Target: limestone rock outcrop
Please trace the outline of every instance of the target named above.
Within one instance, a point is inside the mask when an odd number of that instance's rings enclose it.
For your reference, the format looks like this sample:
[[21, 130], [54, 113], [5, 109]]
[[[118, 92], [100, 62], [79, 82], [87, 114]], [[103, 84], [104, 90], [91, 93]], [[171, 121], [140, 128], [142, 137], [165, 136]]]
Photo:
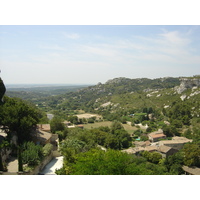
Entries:
[[181, 83], [180, 86], [175, 87], [175, 91], [176, 90], [178, 94], [180, 94], [186, 90], [188, 89], [192, 89], [194, 87], [200, 87], [200, 77], [196, 77], [192, 78], [182, 78], [180, 79]]

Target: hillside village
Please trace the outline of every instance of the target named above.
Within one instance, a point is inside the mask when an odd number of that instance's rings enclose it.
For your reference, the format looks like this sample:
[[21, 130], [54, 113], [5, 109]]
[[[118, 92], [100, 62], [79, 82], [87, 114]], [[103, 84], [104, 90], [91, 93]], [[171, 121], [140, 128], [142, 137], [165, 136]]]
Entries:
[[[23, 138], [23, 143], [27, 145], [23, 147], [22, 156], [26, 153], [31, 155], [28, 145], [33, 149], [40, 148], [42, 156], [37, 158], [34, 164], [28, 161], [23, 160], [22, 172], [21, 170], [12, 171], [10, 174], [39, 174], [48, 162], [49, 162], [55, 157], [64, 156], [64, 161], [63, 166], [56, 174], [62, 174], [79, 173], [74, 171], [76, 166], [75, 160], [82, 153], [89, 154], [94, 149], [98, 152], [98, 148], [106, 154], [118, 152], [130, 155], [136, 160], [130, 162], [136, 162], [137, 159], [145, 159], [140, 162], [148, 162], [152, 165], [151, 168], [156, 171], [158, 166], [161, 174], [175, 173], [180, 174], [199, 174], [200, 160], [199, 158], [200, 154], [196, 155], [195, 153], [200, 152], [199, 142], [200, 137], [199, 126], [200, 107], [199, 103], [200, 93], [200, 79], [198, 76], [183, 78], [166, 78], [154, 80], [144, 79], [133, 79], [119, 78], [110, 80], [104, 84], [99, 84], [74, 92], [70, 92], [63, 95], [50, 97], [45, 99], [45, 105], [38, 103], [33, 108], [34, 112], [30, 109], [33, 114], [37, 110], [39, 117], [29, 131], [32, 144], [26, 142], [30, 139]], [[16, 165], [20, 165], [18, 145], [20, 141], [19, 135], [14, 130], [1, 116], [2, 124], [0, 124], [0, 128], [1, 162], [5, 171], [0, 174], [9, 174], [9, 164], [11, 157], [19, 161]], [[5, 88], [2, 79], [0, 83], [2, 105], [13, 100], [8, 97], [3, 98], [5, 92]], [[187, 148], [198, 148], [194, 151], [194, 157], [186, 159], [188, 155], [189, 157]], [[175, 166], [169, 159], [176, 159], [177, 155], [181, 157]], [[18, 106], [21, 101], [15, 100]], [[145, 173], [155, 173], [152, 170]], [[49, 153], [45, 153], [47, 148]], [[184, 160], [181, 155], [185, 155]], [[194, 159], [194, 161], [189, 162], [189, 160]], [[111, 152], [112, 149], [116, 151]]]

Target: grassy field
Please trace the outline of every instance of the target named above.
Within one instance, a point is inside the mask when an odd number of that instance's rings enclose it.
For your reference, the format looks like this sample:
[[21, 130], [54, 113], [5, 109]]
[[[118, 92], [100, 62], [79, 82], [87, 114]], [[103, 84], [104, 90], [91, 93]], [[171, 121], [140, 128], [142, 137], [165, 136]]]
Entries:
[[[113, 122], [108, 121], [104, 121], [102, 122], [98, 122], [86, 124], [84, 124], [84, 128], [87, 129], [97, 128], [101, 126], [106, 126], [110, 127], [112, 123]], [[131, 125], [126, 124], [122, 124], [125, 130], [130, 134], [134, 133], [132, 132], [134, 131], [138, 129], [138, 128], [130, 126]]]
[[102, 118], [102, 116], [97, 114], [85, 113], [76, 115], [79, 119], [82, 118], [88, 119], [92, 117], [96, 117], [97, 119]]

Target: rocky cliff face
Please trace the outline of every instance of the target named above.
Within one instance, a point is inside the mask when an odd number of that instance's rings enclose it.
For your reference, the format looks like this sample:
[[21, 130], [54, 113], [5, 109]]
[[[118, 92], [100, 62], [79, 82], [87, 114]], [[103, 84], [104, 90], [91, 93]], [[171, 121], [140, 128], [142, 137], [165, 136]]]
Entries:
[[4, 84], [1, 78], [0, 79], [0, 103], [4, 102], [3, 101], [3, 97], [6, 91], [5, 85]]
[[200, 77], [196, 77], [194, 78], [182, 78], [180, 79], [181, 83], [180, 86], [176, 87], [175, 86], [175, 90], [176, 90], [178, 94], [180, 94], [186, 90], [188, 89], [192, 89], [194, 87], [200, 87]]

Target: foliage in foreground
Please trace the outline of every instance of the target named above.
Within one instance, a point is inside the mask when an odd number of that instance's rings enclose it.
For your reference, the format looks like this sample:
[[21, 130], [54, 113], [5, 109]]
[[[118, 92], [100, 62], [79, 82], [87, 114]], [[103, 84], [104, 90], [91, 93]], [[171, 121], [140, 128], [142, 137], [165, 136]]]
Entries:
[[112, 150], [110, 149], [106, 151], [104, 151], [97, 149], [92, 149], [87, 152], [77, 154], [75, 161], [72, 165], [66, 165], [61, 169], [57, 171], [57, 174], [81, 175], [157, 175], [155, 174], [161, 175], [168, 174], [167, 169], [162, 165], [156, 165], [152, 163], [147, 162], [147, 160], [143, 157], [138, 157], [116, 150]]
[[18, 140], [18, 144], [22, 144], [26, 141], [29, 141], [31, 138], [31, 133], [33, 129], [34, 126], [39, 122], [40, 114], [39, 110], [37, 108], [30, 104], [26, 102], [16, 98], [11, 98], [5, 97], [3, 106], [0, 107], [0, 123], [8, 134], [9, 138], [13, 132], [17, 134]]
[[43, 156], [43, 149], [41, 145], [36, 145], [32, 142], [26, 142], [28, 143], [24, 143], [22, 147], [23, 151], [22, 154], [22, 160], [23, 164], [28, 164], [30, 166], [34, 166], [38, 164], [42, 160]]

